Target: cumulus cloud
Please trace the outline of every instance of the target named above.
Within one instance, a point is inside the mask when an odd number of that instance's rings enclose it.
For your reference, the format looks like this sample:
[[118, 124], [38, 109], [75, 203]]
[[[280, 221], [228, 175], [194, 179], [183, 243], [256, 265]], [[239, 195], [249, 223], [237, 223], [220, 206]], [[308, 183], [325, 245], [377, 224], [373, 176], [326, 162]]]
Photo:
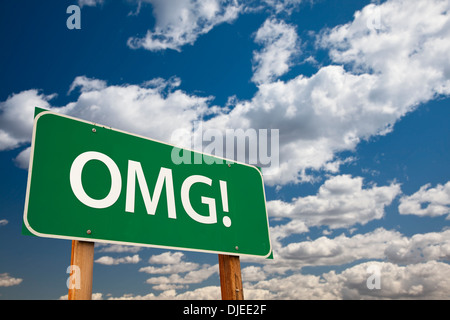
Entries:
[[180, 263], [184, 255], [182, 252], [173, 252], [168, 251], [158, 255], [154, 255], [150, 257], [149, 262], [149, 263], [156, 264], [176, 264]]
[[293, 57], [299, 54], [298, 37], [294, 26], [289, 25], [282, 21], [278, 21], [273, 18], [268, 18], [256, 33], [255, 38], [255, 42], [263, 46], [262, 50], [253, 52], [253, 73], [252, 81], [258, 84], [269, 82], [274, 80], [288, 71], [292, 62]]
[[450, 260], [450, 230], [415, 235], [408, 237], [395, 230], [387, 230], [383, 228], [378, 228], [370, 232], [349, 236], [343, 233], [335, 237], [322, 236], [316, 239], [298, 242], [292, 241], [285, 243], [272, 237], [274, 260], [267, 260], [263, 261], [250, 258], [243, 258], [243, 261], [261, 265], [262, 277], [271, 278], [275, 274], [285, 274], [289, 272], [296, 272], [307, 266], [338, 266], [366, 260], [380, 260], [402, 265], [421, 263], [429, 261], [440, 261], [444, 262]]
[[[194, 121], [200, 120], [205, 114], [211, 114], [210, 103], [211, 97], [201, 97], [189, 94], [177, 89], [181, 81], [177, 78], [172, 78], [166, 81], [160, 78], [145, 83], [141, 86], [137, 85], [108, 86], [105, 81], [81, 76], [75, 79], [70, 88], [70, 93], [78, 88], [80, 93], [76, 101], [68, 103], [65, 107], [52, 107], [49, 102], [56, 95], [45, 95], [34, 89], [20, 92], [11, 96], [5, 101], [0, 103], [0, 151], [13, 149], [30, 143], [32, 135], [34, 108], [38, 107], [113, 127], [122, 130], [138, 134], [162, 141], [177, 143], [172, 138], [173, 131], [184, 127], [190, 133]], [[15, 162], [20, 168], [28, 168], [30, 149], [25, 149], [16, 157]]]
[[273, 8], [277, 14], [281, 12], [290, 14], [293, 10], [299, 7], [299, 5], [305, 0], [264, 0], [264, 1], [268, 6]]
[[78, 4], [80, 7], [87, 6], [93, 7], [98, 5], [102, 5], [104, 2], [104, 0], [78, 0]]
[[140, 295], [126, 294], [120, 297], [111, 297], [107, 300], [176, 300], [221, 300], [220, 287], [214, 286], [207, 286], [205, 287], [199, 288], [191, 291], [187, 291], [182, 293], [177, 293], [175, 289], [169, 289], [164, 291], [158, 295], [153, 294], [155, 293], [150, 293], [146, 295]]
[[24, 279], [11, 277], [8, 273], [1, 273], [0, 276], [0, 287], [8, 287], [18, 285], [23, 281], [23, 280]]
[[[340, 159], [334, 158], [338, 152], [354, 149], [360, 141], [378, 135], [384, 135], [392, 131], [394, 124], [406, 114], [414, 110], [419, 104], [450, 93], [450, 27], [450, 15], [449, 4], [444, 1], [401, 1], [391, 0], [378, 5], [371, 4], [355, 14], [353, 21], [335, 28], [322, 31], [317, 37], [318, 47], [329, 51], [332, 64], [322, 67], [314, 74], [308, 77], [300, 75], [290, 80], [265, 83], [258, 86], [258, 91], [251, 100], [238, 102], [230, 112], [213, 118], [203, 126], [223, 130], [230, 128], [271, 128], [280, 129], [279, 153], [280, 166], [267, 176], [266, 184], [284, 184], [290, 182], [311, 181], [312, 177], [306, 173], [306, 169], [335, 171]], [[382, 12], [380, 28], [368, 28], [368, 24], [378, 12]]]
[[[271, 81], [289, 67], [298, 38], [293, 27], [279, 20], [269, 19], [264, 23], [256, 37], [264, 43], [264, 48], [255, 55], [255, 75], [270, 82], [261, 83], [252, 99], [236, 102], [231, 111], [216, 109], [210, 105], [211, 97], [198, 97], [176, 89], [180, 82], [157, 79], [147, 85], [108, 85], [102, 80], [77, 76], [69, 91], [81, 90], [78, 99], [63, 107], [60, 111], [81, 118], [162, 140], [168, 142], [175, 129], [186, 128], [191, 133], [193, 122], [212, 110], [219, 111], [202, 123], [204, 130], [212, 129], [225, 133], [227, 129], [279, 129], [279, 165], [265, 172], [265, 182], [270, 185], [312, 181], [314, 177], [311, 172], [322, 170], [337, 173], [341, 164], [347, 162], [336, 156], [339, 152], [353, 150], [361, 140], [389, 133], [397, 121], [420, 104], [441, 95], [448, 95], [450, 91], [449, 37], [450, 11], [447, 3], [441, 1], [417, 2], [391, 0], [378, 5], [370, 4], [357, 13], [352, 22], [321, 32], [318, 36], [318, 46], [329, 51], [332, 64], [321, 68], [312, 76], [299, 75], [287, 81]], [[211, 1], [204, 2], [180, 1], [173, 9], [169, 2], [155, 2], [156, 30], [169, 30], [173, 33], [190, 32], [197, 35], [229, 16], [235, 16], [241, 7], [234, 2]], [[47, 107], [52, 96], [45, 96], [34, 89], [11, 96], [0, 104], [0, 150], [12, 149], [30, 140], [32, 115], [19, 114], [21, 109], [31, 110], [36, 105]], [[137, 42], [142, 44], [148, 39], [149, 46], [176, 43], [165, 36], [155, 36], [155, 31]], [[368, 28], [367, 23], [373, 16], [375, 9], [381, 12], [380, 28]], [[188, 26], [173, 27], [181, 15]], [[183, 34], [180, 39], [189, 43], [195, 39]], [[203, 28], [197, 26], [197, 21], [202, 21]], [[171, 45], [177, 49], [181, 43]]]
[[112, 244], [101, 243], [97, 242], [95, 245], [96, 248], [99, 248], [98, 252], [107, 252], [122, 253], [127, 252], [132, 253], [136, 253], [142, 249], [142, 247], [136, 246], [128, 246], [124, 245]]
[[[287, 276], [272, 277], [267, 279], [255, 279], [244, 283], [244, 293], [246, 299], [253, 300], [267, 299], [278, 300], [338, 299], [447, 299], [450, 294], [450, 265], [445, 263], [432, 261], [404, 266], [389, 262], [369, 261], [345, 269], [341, 272], [331, 271], [317, 275], [303, 274], [297, 273]], [[110, 297], [111, 300], [143, 300], [166, 299], [220, 299], [220, 286], [206, 286], [190, 291], [178, 292], [174, 289], [165, 290], [158, 295], [151, 293], [144, 295], [127, 294], [120, 297]], [[369, 289], [367, 282], [374, 269], [378, 270], [381, 284], [380, 289]], [[253, 272], [250, 268], [245, 270], [249, 270], [249, 275]]]
[[397, 232], [393, 231], [388, 231], [382, 228], [380, 228], [374, 231], [364, 234], [359, 234], [352, 237], [348, 237], [343, 234], [333, 239], [326, 237], [321, 237], [313, 241], [295, 242], [290, 243], [278, 251], [278, 255], [282, 258], [295, 260], [301, 263], [301, 265], [339, 265], [363, 259], [380, 259], [384, 258], [384, 249], [389, 245], [389, 241], [401, 239], [401, 235]]
[[390, 261], [400, 264], [408, 264], [432, 260], [443, 261], [450, 261], [450, 229], [442, 232], [434, 232], [423, 234], [416, 234], [409, 238], [403, 237], [399, 239], [392, 239], [392, 242], [386, 247], [385, 252], [386, 258]]
[[31, 147], [27, 147], [17, 155], [17, 157], [13, 159], [15, 165], [20, 168], [22, 169], [26, 169], [27, 170], [29, 166], [29, 161], [31, 153]]
[[35, 89], [31, 89], [9, 96], [6, 101], [0, 103], [0, 151], [13, 149], [30, 142], [32, 133], [34, 109], [36, 106], [48, 109], [53, 109], [48, 102], [57, 95], [44, 95]]
[[431, 188], [431, 184], [427, 184], [423, 186], [415, 193], [409, 196], [404, 196], [400, 198], [400, 203], [398, 209], [400, 214], [411, 214], [421, 216], [428, 216], [433, 217], [450, 214], [450, 181], [444, 185], [438, 184], [435, 188]]
[[[92, 300], [103, 300], [103, 294], [101, 293], [92, 293], [91, 298], [92, 296]], [[68, 300], [68, 294], [66, 295], [64, 295], [58, 298], [58, 300]]]
[[234, 21], [237, 17], [242, 9], [237, 0], [203, 0], [199, 1], [195, 0], [142, 0], [145, 2], [151, 3], [153, 7], [153, 14], [156, 20], [154, 31], [148, 30], [146, 36], [142, 38], [137, 37], [133, 37], [128, 40], [128, 46], [134, 49], [141, 48], [153, 51], [171, 49], [181, 51], [181, 47], [187, 44], [193, 44], [200, 35], [207, 33], [215, 26], [222, 23]]
[[80, 88], [81, 92], [86, 92], [98, 90], [102, 90], [102, 89], [106, 88], [106, 82], [102, 80], [95, 79], [89, 78], [85, 76], [79, 76], [75, 78], [75, 79], [72, 83], [68, 92], [68, 94], [69, 94], [77, 88]]
[[158, 284], [156, 285], [165, 284], [191, 284], [200, 283], [207, 279], [214, 274], [217, 274], [219, 270], [218, 268], [218, 264], [212, 266], [205, 264], [200, 269], [194, 270], [188, 272], [184, 275], [180, 275], [179, 273], [172, 274], [169, 276], [165, 276], [153, 277], [146, 280], [146, 283], [151, 284]]
[[207, 279], [213, 275], [218, 273], [218, 264], [212, 266], [207, 264], [202, 265], [192, 262], [183, 260], [184, 256], [183, 252], [172, 252], [168, 251], [157, 255], [152, 255], [148, 262], [153, 265], [140, 268], [138, 272], [144, 272], [153, 275], [166, 274], [169, 276], [154, 276], [146, 280], [146, 283], [151, 284], [153, 289], [168, 292], [173, 292], [177, 289], [187, 288], [191, 284], [195, 284], [200, 283]]
[[139, 255], [135, 254], [137, 255], [117, 258], [114, 258], [109, 256], [105, 256], [98, 258], [95, 262], [100, 264], [107, 265], [131, 264], [137, 264], [141, 260], [139, 256]]
[[[433, 261], [422, 263], [402, 266], [391, 263], [381, 262], [367, 262], [348, 269], [341, 274], [342, 284], [341, 297], [344, 299], [428, 299], [447, 299], [450, 293], [449, 288], [450, 283], [448, 276], [450, 273], [450, 264]], [[381, 286], [379, 290], [374, 289], [370, 290], [367, 286], [367, 279], [370, 274], [367, 271], [370, 266], [377, 266], [380, 271]]]
[[[391, 0], [378, 5], [372, 4], [355, 13], [355, 17], [353, 22], [332, 29], [321, 38], [321, 44], [325, 47], [330, 49], [330, 56], [336, 63], [344, 63], [357, 72], [368, 72], [378, 75], [379, 81], [378, 90], [373, 92], [374, 98], [388, 103], [392, 108], [395, 104], [404, 108], [427, 100], [438, 94], [450, 94], [450, 72], [449, 56], [450, 18], [449, 12], [450, 6], [449, 1], [434, 0], [425, 2], [418, 0], [411, 1]], [[377, 14], [380, 18], [378, 29], [367, 27]]]
[[165, 265], [161, 267], [150, 266], [144, 267], [139, 269], [140, 272], [144, 272], [150, 274], [170, 274], [188, 272], [198, 269], [199, 265], [199, 264], [191, 262], [182, 262], [175, 264], [171, 264]]
[[349, 237], [343, 234], [332, 239], [327, 237], [321, 237], [313, 241], [292, 242], [277, 251], [277, 255], [282, 259], [286, 259], [295, 260], [296, 266], [313, 265], [340, 265], [364, 259], [385, 259], [391, 262], [399, 264], [410, 264], [429, 261], [433, 260], [442, 261], [450, 260], [450, 230], [423, 234], [416, 234], [409, 238], [396, 231], [390, 231], [383, 228], [379, 228], [371, 232], [364, 234], [359, 234]]
[[[242, 268], [242, 275], [244, 283], [244, 294], [247, 299], [442, 299], [448, 296], [449, 285], [450, 265], [444, 261], [450, 261], [450, 230], [406, 236], [397, 231], [379, 228], [371, 232], [349, 236], [342, 234], [333, 238], [322, 237], [312, 240], [282, 245], [274, 252], [276, 260], [259, 260]], [[189, 285], [202, 283], [213, 275], [218, 275], [218, 265], [201, 265], [183, 260], [184, 254], [180, 252], [165, 252], [150, 257], [149, 262], [157, 266], [144, 267], [139, 270], [153, 275], [168, 274], [164, 276], [154, 276], [145, 281], [161, 294], [150, 293], [145, 295], [126, 294], [120, 297], [111, 297], [108, 299], [126, 299], [133, 300], [158, 299], [220, 299], [220, 287], [214, 286], [201, 287], [194, 290], [189, 290]], [[331, 271], [317, 275], [305, 274], [301, 269], [306, 266], [329, 266], [355, 264], [339, 272]], [[367, 284], [369, 278], [375, 271], [380, 280], [381, 285], [379, 289], [370, 289]], [[249, 258], [242, 258], [244, 265], [248, 263]]]
[[64, 113], [80, 118], [108, 125], [115, 128], [132, 132], [163, 141], [169, 141], [172, 134], [177, 128], [192, 128], [192, 122], [201, 118], [208, 108], [209, 97], [199, 97], [187, 94], [174, 88], [175, 83], [171, 81], [165, 85], [159, 83], [157, 87], [132, 85], [112, 86], [105, 86], [99, 85], [98, 80], [85, 78], [82, 82], [75, 80], [76, 86], [80, 86], [81, 93], [76, 102], [70, 103], [64, 107]]
[[[401, 266], [391, 263], [371, 261], [348, 268], [339, 274], [333, 271], [319, 275], [309, 275], [295, 274], [291, 276], [274, 278], [248, 285], [246, 292], [250, 293], [249, 299], [365, 299], [447, 299], [450, 293], [449, 284], [450, 265], [433, 261], [405, 266]], [[380, 271], [381, 288], [370, 290], [367, 286], [367, 280], [370, 275], [367, 271], [370, 266], [376, 266]]]
[[381, 219], [384, 215], [384, 208], [391, 204], [392, 200], [400, 193], [400, 185], [396, 183], [392, 183], [388, 186], [383, 186], [379, 187], [375, 185], [368, 188], [363, 188], [363, 178], [359, 177], [352, 177], [349, 175], [340, 175], [328, 179], [319, 189], [317, 195], [295, 198], [290, 204], [280, 200], [268, 201], [268, 210], [269, 216], [273, 217], [297, 219], [305, 223], [306, 226], [327, 226], [332, 229], [352, 226], [356, 224], [365, 224], [370, 221], [376, 219]]
[[262, 268], [257, 266], [250, 266], [243, 268], [241, 271], [242, 277], [242, 281], [245, 282], [251, 282], [260, 281], [266, 279], [266, 274]]

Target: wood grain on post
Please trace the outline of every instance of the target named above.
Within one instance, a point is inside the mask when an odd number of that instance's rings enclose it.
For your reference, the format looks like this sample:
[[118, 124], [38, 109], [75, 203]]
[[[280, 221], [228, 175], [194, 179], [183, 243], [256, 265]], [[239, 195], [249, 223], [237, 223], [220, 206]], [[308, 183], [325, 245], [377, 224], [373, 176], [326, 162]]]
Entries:
[[76, 267], [71, 270], [77, 270], [74, 276], [79, 277], [76, 281], [76, 285], [72, 285], [69, 287], [68, 300], [92, 300], [93, 265], [94, 255], [94, 242], [89, 242], [73, 240], [72, 242], [71, 265]]
[[239, 256], [223, 255], [219, 254], [219, 267], [221, 288], [221, 292], [222, 300], [244, 300], [242, 281], [241, 275], [240, 262]]

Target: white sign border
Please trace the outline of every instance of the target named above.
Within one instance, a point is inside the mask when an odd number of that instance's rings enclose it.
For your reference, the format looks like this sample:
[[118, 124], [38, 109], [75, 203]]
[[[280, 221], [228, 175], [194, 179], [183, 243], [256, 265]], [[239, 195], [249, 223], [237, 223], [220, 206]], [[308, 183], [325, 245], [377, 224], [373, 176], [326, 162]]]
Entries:
[[39, 237], [68, 240], [75, 240], [82, 241], [124, 245], [156, 248], [161, 249], [178, 250], [196, 252], [242, 256], [264, 258], [268, 258], [272, 253], [272, 244], [270, 234], [269, 218], [268, 218], [266, 197], [262, 173], [254, 166], [236, 161], [200, 152], [185, 148], [180, 148], [181, 149], [209, 156], [230, 162], [247, 166], [253, 168], [260, 174], [262, 184], [265, 206], [267, 225], [269, 244], [270, 250], [266, 255], [244, 254], [245, 253], [219, 251], [178, 247], [145, 244], [120, 241], [91, 238], [65, 236], [41, 233], [33, 229], [28, 222], [28, 211], [29, 195], [31, 183], [34, 154], [35, 140], [38, 120], [45, 115], [54, 115], [80, 122], [86, 123], [94, 126], [106, 128], [117, 132], [133, 136], [147, 140], [167, 145], [176, 148], [180, 147], [136, 134], [131, 133], [93, 122], [84, 120], [63, 114], [39, 108], [40, 110], [44, 110], [35, 116], [34, 121], [29, 164], [25, 202], [24, 210], [23, 221], [28, 231], [34, 235]]

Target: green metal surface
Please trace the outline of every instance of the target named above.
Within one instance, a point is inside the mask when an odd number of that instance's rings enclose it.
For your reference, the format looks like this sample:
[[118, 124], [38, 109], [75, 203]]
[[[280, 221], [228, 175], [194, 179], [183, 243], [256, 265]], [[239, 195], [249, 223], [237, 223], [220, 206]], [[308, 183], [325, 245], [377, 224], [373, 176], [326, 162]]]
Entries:
[[[256, 167], [233, 162], [227, 162], [222, 159], [184, 150], [174, 149], [190, 156], [191, 163], [203, 157], [202, 164], [176, 164], [172, 161], [174, 146], [51, 112], [37, 112], [35, 120], [24, 219], [25, 229], [37, 236], [173, 248], [218, 253], [267, 257], [271, 254], [268, 222], [262, 175]], [[114, 203], [104, 208], [95, 208], [83, 203], [75, 193], [75, 187], [71, 184], [70, 175], [75, 159], [86, 152], [95, 152], [106, 156], [111, 159], [119, 170], [121, 186], [120, 193]], [[81, 181], [84, 192], [92, 199], [99, 200], [107, 198], [115, 178], [103, 161], [93, 159], [86, 162], [82, 168]], [[162, 168], [172, 173], [175, 216], [170, 214], [167, 189], [171, 184], [168, 179], [164, 180], [155, 212], [149, 213], [145, 204], [142, 185], [136, 172], [132, 171], [130, 180], [129, 163], [140, 164], [150, 197], [155, 202], [155, 186]], [[216, 222], [201, 223], [186, 211], [186, 196], [183, 204], [181, 191], [184, 181], [194, 176], [196, 182], [186, 187], [189, 203], [197, 215], [209, 218], [211, 202], [215, 204]], [[127, 196], [127, 183], [133, 182], [135, 187], [134, 210], [126, 210]], [[226, 192], [226, 198], [221, 191], [221, 182]], [[211, 183], [198, 182], [199, 177]], [[220, 163], [207, 164], [215, 161]]]

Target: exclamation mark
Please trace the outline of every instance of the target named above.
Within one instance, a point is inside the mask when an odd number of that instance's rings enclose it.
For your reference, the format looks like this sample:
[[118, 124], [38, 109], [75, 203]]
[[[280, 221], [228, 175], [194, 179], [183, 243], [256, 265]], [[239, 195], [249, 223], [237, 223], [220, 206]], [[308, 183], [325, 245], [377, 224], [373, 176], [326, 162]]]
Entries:
[[[229, 212], [228, 204], [227, 185], [226, 181], [221, 181], [220, 179], [220, 186], [222, 202], [223, 211], [225, 212]], [[231, 226], [231, 220], [228, 216], [224, 216], [223, 219], [223, 223], [227, 228]]]

